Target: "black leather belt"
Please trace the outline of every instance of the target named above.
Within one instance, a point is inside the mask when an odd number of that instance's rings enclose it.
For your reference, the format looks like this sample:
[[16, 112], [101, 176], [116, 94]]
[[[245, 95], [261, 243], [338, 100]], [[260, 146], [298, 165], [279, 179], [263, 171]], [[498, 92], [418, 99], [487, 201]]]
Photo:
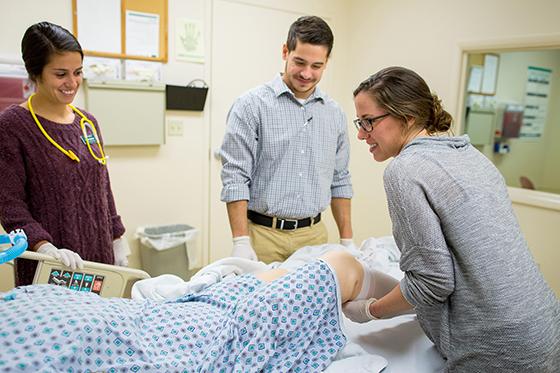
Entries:
[[[321, 219], [321, 212], [316, 216], [311, 218], [295, 219], [286, 219], [276, 218], [276, 224], [275, 228], [285, 230], [295, 230], [295, 229], [307, 227], [313, 224], [317, 224]], [[268, 216], [249, 210], [248, 213], [248, 217], [253, 223], [269, 227], [273, 227], [273, 217]]]

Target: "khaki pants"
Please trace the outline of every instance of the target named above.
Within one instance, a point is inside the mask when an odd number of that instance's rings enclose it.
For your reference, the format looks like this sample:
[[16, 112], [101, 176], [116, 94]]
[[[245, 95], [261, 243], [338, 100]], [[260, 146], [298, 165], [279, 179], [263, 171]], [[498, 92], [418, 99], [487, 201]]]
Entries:
[[249, 221], [249, 230], [252, 247], [254, 248], [259, 260], [268, 263], [276, 261], [283, 261], [289, 257], [293, 252], [302, 247], [307, 246], [324, 244], [328, 242], [328, 234], [323, 221], [311, 226], [290, 231], [277, 229], [256, 224]]

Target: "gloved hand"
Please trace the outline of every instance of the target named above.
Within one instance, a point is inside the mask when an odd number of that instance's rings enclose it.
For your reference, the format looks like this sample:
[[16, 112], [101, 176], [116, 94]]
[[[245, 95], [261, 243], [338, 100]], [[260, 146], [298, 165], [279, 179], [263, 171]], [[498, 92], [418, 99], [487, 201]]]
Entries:
[[127, 258], [131, 253], [128, 243], [125, 237], [121, 237], [114, 240], [113, 243], [114, 260], [114, 265], [127, 267], [129, 263]]
[[354, 243], [352, 238], [341, 238], [340, 240], [340, 244], [344, 246], [347, 249], [352, 252], [355, 251], [359, 251]]
[[251, 245], [249, 236], [241, 236], [233, 238], [233, 248], [231, 254], [232, 257], [239, 257], [248, 259], [258, 261], [257, 255]]
[[370, 305], [377, 301], [374, 297], [369, 299], [363, 299], [351, 301], [347, 302], [342, 305], [342, 310], [345, 315], [351, 320], [358, 323], [364, 323], [373, 320], [378, 320], [369, 312]]
[[52, 244], [48, 242], [41, 245], [37, 250], [38, 253], [46, 254], [51, 256], [65, 265], [74, 269], [78, 268], [82, 270], [84, 265], [82, 258], [76, 253], [70, 250], [66, 249], [59, 249]]

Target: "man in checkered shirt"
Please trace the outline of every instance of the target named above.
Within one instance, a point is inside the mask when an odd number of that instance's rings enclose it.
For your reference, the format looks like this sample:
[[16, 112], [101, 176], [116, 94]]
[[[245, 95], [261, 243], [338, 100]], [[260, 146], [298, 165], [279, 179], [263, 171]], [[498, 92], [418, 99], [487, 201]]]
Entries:
[[317, 87], [327, 64], [334, 38], [331, 29], [323, 19], [313, 16], [303, 16], [292, 24], [281, 52], [286, 68], [270, 82], [250, 90], [235, 101], [228, 115], [226, 132], [221, 149], [223, 190], [220, 199], [226, 202], [233, 239], [233, 255], [266, 262], [283, 261], [299, 247], [326, 243], [329, 238], [320, 214], [330, 205], [339, 231], [341, 244], [352, 248], [351, 205], [352, 189], [349, 171], [349, 145], [346, 118], [339, 105]]

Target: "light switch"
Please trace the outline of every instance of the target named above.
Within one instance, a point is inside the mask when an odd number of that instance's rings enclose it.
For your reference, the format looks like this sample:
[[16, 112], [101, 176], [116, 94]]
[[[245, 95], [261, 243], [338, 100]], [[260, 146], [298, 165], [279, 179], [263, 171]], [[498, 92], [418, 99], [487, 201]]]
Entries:
[[184, 130], [183, 125], [183, 121], [179, 119], [171, 119], [167, 121], [167, 135], [170, 136], [183, 136]]

